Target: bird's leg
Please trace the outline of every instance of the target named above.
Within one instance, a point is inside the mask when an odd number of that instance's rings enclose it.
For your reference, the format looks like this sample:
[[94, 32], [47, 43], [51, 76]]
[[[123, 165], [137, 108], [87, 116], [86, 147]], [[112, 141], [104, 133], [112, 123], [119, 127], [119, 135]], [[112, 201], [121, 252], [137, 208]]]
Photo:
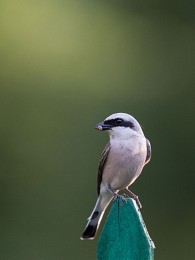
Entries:
[[107, 186], [107, 190], [114, 195], [114, 200], [118, 199], [119, 198], [126, 202], [126, 200], [124, 196], [117, 193], [112, 190], [109, 184]]
[[142, 207], [142, 206], [139, 199], [137, 195], [136, 195], [132, 192], [126, 188], [124, 190], [129, 196], [135, 200], [137, 205], [139, 209], [139, 211]]

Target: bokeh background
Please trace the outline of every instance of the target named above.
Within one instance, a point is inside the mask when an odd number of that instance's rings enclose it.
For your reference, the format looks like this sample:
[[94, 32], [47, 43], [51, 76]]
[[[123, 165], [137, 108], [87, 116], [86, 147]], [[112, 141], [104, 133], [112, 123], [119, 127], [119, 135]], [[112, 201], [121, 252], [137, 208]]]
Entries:
[[80, 241], [79, 237], [96, 200], [96, 172], [101, 151], [108, 139], [107, 133], [95, 132], [94, 125], [109, 115], [116, 112], [127, 112], [136, 117], [143, 127], [145, 134], [152, 142], [153, 157], [141, 176], [131, 188], [141, 199], [143, 206], [142, 214], [150, 234], [156, 245], [155, 259], [162, 260], [191, 260], [195, 259], [194, 235], [195, 205], [194, 141], [195, 55], [195, 2], [190, 0], [182, 1], [143, 1], [106, 1], [63, 1], [1, 0], [0, 7], [0, 169], [0, 260], [34, 260], [95, 259], [97, 243], [100, 231], [95, 241]]

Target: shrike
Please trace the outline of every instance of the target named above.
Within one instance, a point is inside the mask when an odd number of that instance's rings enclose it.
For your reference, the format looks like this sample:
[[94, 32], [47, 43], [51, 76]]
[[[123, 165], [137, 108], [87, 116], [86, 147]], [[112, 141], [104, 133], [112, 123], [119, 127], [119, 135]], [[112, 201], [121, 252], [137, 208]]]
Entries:
[[127, 189], [136, 179], [141, 173], [144, 166], [150, 161], [151, 155], [151, 146], [149, 141], [145, 137], [141, 127], [135, 118], [128, 114], [124, 113], [116, 113], [108, 117], [102, 122], [96, 125], [96, 129], [102, 131], [108, 131], [110, 139], [102, 153], [98, 169], [97, 182], [97, 186], [98, 198], [94, 208], [89, 218], [85, 229], [81, 237], [82, 240], [87, 239], [94, 239], [101, 220], [106, 209], [113, 198], [121, 197], [117, 194], [121, 190], [123, 190], [135, 200], [140, 209], [141, 205], [137, 196]]

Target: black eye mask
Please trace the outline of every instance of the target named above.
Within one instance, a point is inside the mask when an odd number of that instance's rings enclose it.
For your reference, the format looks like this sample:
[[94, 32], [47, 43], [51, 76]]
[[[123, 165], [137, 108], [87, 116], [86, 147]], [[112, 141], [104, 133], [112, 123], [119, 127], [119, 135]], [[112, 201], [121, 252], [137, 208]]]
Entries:
[[132, 128], [134, 127], [134, 124], [132, 122], [128, 121], [126, 121], [120, 118], [116, 118], [116, 119], [105, 120], [104, 123], [106, 125], [110, 125], [111, 127], [115, 127], [120, 126]]

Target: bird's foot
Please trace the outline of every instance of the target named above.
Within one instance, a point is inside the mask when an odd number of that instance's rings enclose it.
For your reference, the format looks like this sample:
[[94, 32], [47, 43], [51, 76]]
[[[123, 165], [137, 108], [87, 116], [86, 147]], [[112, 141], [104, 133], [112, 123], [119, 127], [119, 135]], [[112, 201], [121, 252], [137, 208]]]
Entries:
[[121, 199], [123, 201], [127, 203], [126, 197], [127, 198], [128, 197], [127, 194], [125, 194], [121, 195], [115, 192], [111, 189], [110, 185], [107, 185], [107, 190], [114, 195], [114, 197], [113, 201], [118, 200], [116, 199]]
[[[127, 203], [127, 196], [121, 195], [116, 193], [114, 199], [114, 201], [118, 199], [121, 199], [122, 201]], [[126, 194], [125, 193], [125, 195], [126, 195]]]
[[142, 206], [142, 205], [138, 197], [138, 196], [135, 195], [133, 198], [135, 201], [139, 210], [141, 210]]
[[141, 210], [142, 206], [142, 205], [137, 195], [136, 195], [126, 188], [126, 189], [123, 190], [131, 197], [131, 198], [135, 200], [136, 203], [139, 210]]

